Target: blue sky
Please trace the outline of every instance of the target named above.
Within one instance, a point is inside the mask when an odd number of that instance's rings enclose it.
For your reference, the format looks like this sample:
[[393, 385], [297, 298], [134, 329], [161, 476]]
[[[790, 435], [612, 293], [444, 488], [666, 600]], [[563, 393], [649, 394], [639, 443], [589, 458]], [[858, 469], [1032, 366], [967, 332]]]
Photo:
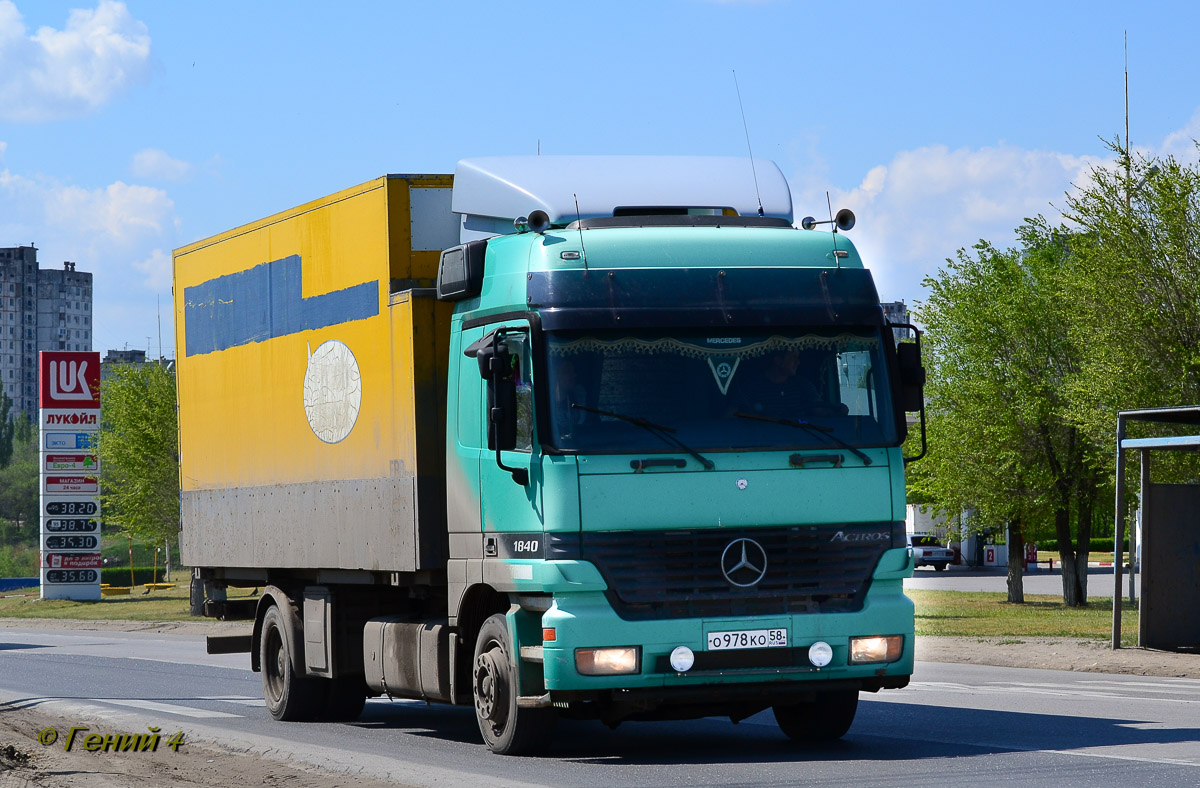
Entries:
[[1138, 150], [1195, 160], [1200, 128], [1200, 3], [818, 3], [777, 1], [648, 0], [638, 3], [353, 2], [337, 3], [0, 0], [0, 246], [37, 243], [43, 267], [71, 260], [95, 275], [95, 349], [158, 346], [156, 304], [162, 302], [164, 344], [170, 356], [170, 252], [179, 246], [388, 172], [451, 172], [459, 157], [542, 153], [745, 155], [746, 143], [731, 70], [736, 69], [755, 156], [776, 160], [792, 185], [796, 216], [825, 213], [825, 190], [859, 216], [851, 236], [876, 276], [883, 299], [922, 300], [921, 281], [959, 248], [984, 238], [1005, 246], [1025, 215], [1057, 216], [1065, 194], [1111, 157], [1102, 141], [1123, 133], [1123, 33], [1129, 31], [1131, 139]]

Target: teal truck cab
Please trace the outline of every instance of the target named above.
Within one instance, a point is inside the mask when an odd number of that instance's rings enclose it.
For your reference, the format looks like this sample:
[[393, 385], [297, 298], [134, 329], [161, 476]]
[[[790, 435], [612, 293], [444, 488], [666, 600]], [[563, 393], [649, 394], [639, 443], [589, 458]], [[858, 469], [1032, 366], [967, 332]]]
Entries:
[[[916, 344], [898, 352], [870, 274], [844, 236], [794, 229], [788, 187], [774, 164], [757, 162], [760, 193], [755, 195], [748, 159], [529, 158], [467, 159], [456, 171], [454, 210], [464, 216], [464, 237], [494, 218], [515, 215], [516, 233], [470, 240], [442, 255], [438, 297], [457, 301], [451, 324], [446, 445], [450, 624], [470, 632], [484, 613], [497, 613], [476, 640], [472, 685], [482, 733], [494, 750], [523, 750], [545, 739], [555, 714], [598, 717], [606, 722], [728, 714], [735, 721], [771, 707], [785, 734], [803, 740], [839, 738], [854, 719], [859, 692], [905, 687], [913, 668], [913, 606], [901, 590], [913, 567], [905, 532], [905, 409], [920, 410], [922, 375]], [[596, 182], [611, 185], [585, 199]]]

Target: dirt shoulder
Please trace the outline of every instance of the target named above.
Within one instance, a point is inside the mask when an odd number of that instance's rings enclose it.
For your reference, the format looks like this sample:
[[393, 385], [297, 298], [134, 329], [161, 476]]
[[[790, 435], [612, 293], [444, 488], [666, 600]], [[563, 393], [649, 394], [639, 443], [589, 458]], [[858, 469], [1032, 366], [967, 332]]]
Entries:
[[[184, 788], [226, 788], [230, 786], [288, 786], [294, 788], [393, 788], [400, 783], [384, 782], [361, 775], [345, 775], [317, 769], [300, 767], [258, 755], [237, 752], [211, 743], [186, 740], [174, 750], [166, 743], [170, 732], [163, 732], [154, 751], [139, 751], [136, 745], [125, 751], [87, 751], [84, 737], [90, 733], [105, 737], [146, 734], [147, 730], [125, 731], [98, 721], [68, 720], [36, 709], [5, 706], [0, 717], [0, 786], [6, 788], [158, 788], [169, 785]], [[89, 731], [77, 733], [68, 752], [65, 748], [72, 724], [87, 725]], [[39, 735], [49, 739], [48, 731], [54, 730], [57, 738], [50, 744], [39, 743]]]

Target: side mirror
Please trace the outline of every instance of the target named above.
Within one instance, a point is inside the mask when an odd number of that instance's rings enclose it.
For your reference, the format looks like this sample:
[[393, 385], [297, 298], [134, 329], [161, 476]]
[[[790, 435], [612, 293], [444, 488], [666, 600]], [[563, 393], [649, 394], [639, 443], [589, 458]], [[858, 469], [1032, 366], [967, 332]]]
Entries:
[[906, 342], [896, 346], [900, 379], [899, 384], [899, 401], [900, 409], [905, 412], [913, 412], [922, 411], [924, 404], [923, 388], [926, 380], [926, 372], [921, 362], [920, 348], [918, 344]]
[[488, 448], [499, 451], [513, 450], [516, 445], [516, 383], [512, 373], [513, 358], [506, 345], [499, 341], [476, 352], [481, 376], [487, 383], [488, 444]]
[[488, 450], [494, 450], [497, 465], [502, 469], [511, 472], [514, 481], [525, 486], [529, 479], [528, 469], [504, 465], [500, 452], [515, 450], [517, 441], [517, 406], [516, 383], [513, 373], [514, 358], [506, 345], [499, 336], [494, 336], [491, 343], [478, 349], [476, 355], [481, 377], [487, 382]]
[[900, 435], [903, 440], [907, 433], [907, 424], [904, 413], [919, 412], [920, 418], [921, 451], [917, 455], [903, 457], [905, 464], [922, 459], [927, 453], [924, 389], [926, 378], [926, 372], [921, 360], [920, 340], [921, 332], [916, 326], [909, 324], [887, 324], [891, 328], [902, 328], [911, 330], [917, 341], [896, 344], [897, 364], [897, 378], [894, 388], [896, 394], [897, 420]]
[[478, 240], [457, 246], [442, 252], [439, 264], [437, 280], [437, 296], [439, 300], [455, 301], [478, 296], [482, 289], [487, 240]]

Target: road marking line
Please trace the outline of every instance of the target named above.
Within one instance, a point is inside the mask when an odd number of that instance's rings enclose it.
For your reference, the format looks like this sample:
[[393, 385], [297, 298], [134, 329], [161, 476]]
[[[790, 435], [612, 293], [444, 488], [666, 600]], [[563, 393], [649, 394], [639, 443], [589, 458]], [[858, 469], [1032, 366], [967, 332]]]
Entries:
[[[1191, 767], [1200, 769], [1200, 762], [1187, 760], [1167, 758], [1155, 758], [1095, 752], [1026, 748], [992, 742], [970, 741], [957, 741], [941, 739], [927, 739], [916, 736], [905, 736], [893, 731], [886, 733], [863, 733], [862, 735], [952, 746], [976, 747], [986, 749], [1001, 750], [1014, 753], [1036, 754], [1043, 753], [1063, 756], [1095, 758]], [[774, 723], [754, 720], [745, 720], [740, 724], [770, 725]], [[1113, 745], [1123, 747], [1138, 746], [1130, 743], [1129, 745]], [[881, 702], [873, 698], [870, 702]]]
[[[989, 682], [992, 686], [1009, 687], [1015, 690], [1035, 694], [1045, 693], [1069, 696], [1096, 697], [1118, 699], [1133, 699], [1149, 701], [1191, 703], [1200, 701], [1200, 697], [1195, 700], [1176, 698], [1165, 698], [1149, 697], [1141, 693], [1127, 694], [1129, 693], [1118, 694], [1121, 688], [1114, 688], [1109, 692], [1075, 689], [1079, 683], [998, 682]], [[1183, 690], [1181, 694], [1195, 694]], [[1170, 690], [1175, 693], [1180, 693], [1180, 690]], [[1159, 692], [1166, 692], [1163, 690], [1153, 690]]]
[[1200, 699], [1151, 697], [1115, 692], [1105, 692], [1068, 689], [1073, 685], [1003, 683], [999, 682], [988, 683], [1001, 686], [972, 685], [944, 682], [914, 682], [909, 685], [911, 689], [937, 691], [968, 694], [1000, 694], [1004, 695], [1017, 693], [1061, 697], [1097, 698], [1123, 700], [1135, 700], [1149, 702], [1190, 704], [1200, 702]]
[[[977, 747], [983, 749], [1000, 750], [1013, 753], [1036, 754], [1040, 753], [1095, 758], [1103, 758], [1169, 765], [1200, 767], [1200, 762], [1176, 759], [1142, 757], [1090, 752], [1024, 748], [1017, 746], [989, 742], [969, 741], [955, 741], [940, 739], [927, 739], [916, 736], [904, 736], [894, 732], [889, 733], [865, 733], [861, 735], [882, 738], [892, 738], [924, 743], [954, 746]], [[775, 727], [775, 721], [743, 720], [740, 724]], [[1118, 746], [1137, 746], [1135, 745], [1114, 745]], [[725, 718], [709, 718], [716, 720]]]
[[1200, 767], [1200, 762], [1167, 758], [1155, 758], [1075, 751], [1051, 750], [1017, 750], [1023, 752], [1036, 753], [1040, 752], [1065, 756], [1111, 759], [1127, 761], [1168, 765], [1194, 767]]
[[255, 698], [250, 696], [230, 695], [220, 695], [218, 696], [198, 696], [198, 699], [219, 701], [255, 707], [265, 707], [265, 700], [261, 698]]
[[1200, 684], [1192, 686], [1177, 684], [1166, 684], [1145, 682], [1086, 680], [1081, 680], [1080, 684], [1105, 685], [1115, 687], [1126, 687], [1157, 692], [1177, 694], [1191, 694], [1200, 695]]
[[196, 718], [237, 718], [243, 715], [194, 708], [140, 699], [89, 699], [94, 702], [105, 703]]

